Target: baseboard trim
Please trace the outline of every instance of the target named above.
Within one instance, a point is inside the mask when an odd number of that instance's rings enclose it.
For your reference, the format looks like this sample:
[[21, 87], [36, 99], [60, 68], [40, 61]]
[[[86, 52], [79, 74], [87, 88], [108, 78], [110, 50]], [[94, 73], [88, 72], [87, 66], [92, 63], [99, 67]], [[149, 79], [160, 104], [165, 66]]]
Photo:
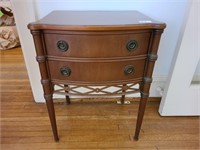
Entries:
[[[75, 102], [75, 103], [78, 102], [116, 102], [121, 98], [71, 98], [72, 103]], [[148, 100], [150, 102], [159, 102], [161, 101], [161, 97], [149, 97]], [[65, 103], [65, 99], [61, 98], [56, 98], [55, 100], [54, 98], [54, 103], [57, 104], [63, 104]], [[127, 97], [126, 100], [132, 102], [139, 102], [140, 100], [140, 98], [138, 97], [132, 97], [134, 98]]]

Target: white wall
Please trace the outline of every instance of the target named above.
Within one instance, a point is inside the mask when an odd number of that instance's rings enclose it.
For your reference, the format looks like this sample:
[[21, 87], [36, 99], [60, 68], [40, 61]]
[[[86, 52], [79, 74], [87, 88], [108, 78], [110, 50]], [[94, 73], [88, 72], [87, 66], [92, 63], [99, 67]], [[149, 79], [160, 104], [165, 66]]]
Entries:
[[[163, 34], [160, 45], [159, 51], [158, 53], [159, 57], [156, 63], [154, 72], [153, 76], [155, 77], [153, 85], [151, 89], [151, 96], [159, 96], [159, 94], [156, 90], [156, 87], [159, 86], [164, 87], [164, 83], [167, 77], [173, 55], [175, 50], [177, 46], [177, 42], [179, 34], [183, 28], [182, 27], [187, 17], [188, 9], [188, 0], [124, 0], [88, 0], [59, 0], [55, 1], [47, 0], [29, 0], [28, 2], [24, 0], [12, 0], [16, 20], [19, 31], [24, 55], [33, 91], [36, 102], [40, 102], [43, 101], [43, 94], [41, 91], [40, 79], [39, 74], [38, 67], [36, 63], [34, 53], [33, 42], [31, 38], [30, 39], [30, 34], [25, 25], [30, 21], [32, 21], [35, 19], [30, 19], [29, 15], [31, 10], [36, 20], [41, 18], [53, 10], [137, 10], [157, 20], [165, 22], [167, 25], [167, 27]], [[23, 9], [19, 9], [23, 6]], [[30, 5], [31, 1], [33, 3]]]
[[189, 116], [200, 115], [200, 84], [197, 82], [192, 83], [193, 74], [199, 70], [196, 68], [200, 59], [200, 41], [199, 43], [200, 35], [200, 20], [199, 16], [200, 12], [200, 1], [191, 0], [191, 5], [188, 20], [184, 31], [181, 39], [180, 47], [176, 49], [169, 76], [161, 102], [159, 112], [163, 116]]

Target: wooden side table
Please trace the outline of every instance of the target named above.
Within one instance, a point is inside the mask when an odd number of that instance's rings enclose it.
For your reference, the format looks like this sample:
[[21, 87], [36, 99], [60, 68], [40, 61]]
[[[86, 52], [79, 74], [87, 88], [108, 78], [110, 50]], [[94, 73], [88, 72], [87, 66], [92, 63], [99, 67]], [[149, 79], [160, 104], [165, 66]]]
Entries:
[[[37, 22], [31, 23], [28, 26], [33, 36], [37, 56], [36, 58], [39, 64], [42, 85], [53, 132], [55, 141], [59, 141], [57, 130], [54, 107], [53, 98], [54, 93], [65, 95], [67, 103], [70, 104], [70, 100], [69, 96], [74, 96], [74, 95], [95, 97], [100, 96], [111, 96], [116, 95], [121, 96], [121, 103], [124, 103], [125, 95], [140, 92], [141, 96], [135, 133], [134, 139], [138, 140], [140, 130], [144, 114], [146, 104], [149, 94], [149, 90], [152, 79], [152, 74], [155, 62], [157, 58], [157, 52], [161, 34], [166, 26], [165, 23], [158, 22], [136, 11], [54, 11]], [[85, 90], [82, 92], [78, 90], [80, 88]], [[134, 87], [139, 83], [139, 88]], [[111, 88], [116, 89], [111, 91]]]

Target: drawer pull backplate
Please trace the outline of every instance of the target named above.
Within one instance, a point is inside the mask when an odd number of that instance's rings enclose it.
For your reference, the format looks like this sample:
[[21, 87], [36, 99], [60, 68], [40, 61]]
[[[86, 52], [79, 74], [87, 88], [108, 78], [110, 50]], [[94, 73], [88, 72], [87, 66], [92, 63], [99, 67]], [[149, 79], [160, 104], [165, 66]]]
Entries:
[[57, 46], [60, 51], [63, 52], [67, 51], [69, 47], [66, 41], [62, 40], [60, 40], [57, 42]]
[[134, 67], [132, 65], [128, 65], [126, 66], [125, 66], [124, 70], [124, 74], [127, 75], [132, 74], [134, 71]]
[[135, 50], [136, 50], [137, 46], [138, 46], [138, 44], [136, 40], [130, 40], [127, 44], [127, 46], [126, 47], [129, 52], [131, 52]]
[[70, 76], [71, 72], [71, 69], [68, 67], [63, 67], [61, 68], [60, 69], [60, 73], [64, 76], [68, 76], [66, 77]]

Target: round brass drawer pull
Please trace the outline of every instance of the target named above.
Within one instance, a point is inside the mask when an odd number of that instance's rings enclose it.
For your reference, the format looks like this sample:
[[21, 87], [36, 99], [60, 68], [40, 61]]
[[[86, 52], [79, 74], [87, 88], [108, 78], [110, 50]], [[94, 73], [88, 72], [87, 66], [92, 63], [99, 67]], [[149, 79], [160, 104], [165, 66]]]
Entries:
[[136, 50], [136, 49], [138, 45], [137, 41], [135, 40], [131, 40], [127, 43], [127, 47], [126, 45], [128, 51], [131, 52], [135, 50]]
[[71, 69], [68, 67], [63, 67], [61, 68], [60, 69], [60, 73], [64, 76], [68, 76], [66, 77], [70, 76], [71, 72]]
[[57, 43], [57, 47], [60, 51], [64, 52], [68, 50], [69, 47], [66, 41], [62, 40], [59, 40]]
[[134, 71], [134, 67], [132, 65], [128, 65], [126, 66], [125, 66], [124, 70], [124, 74], [127, 75], [132, 74]]

